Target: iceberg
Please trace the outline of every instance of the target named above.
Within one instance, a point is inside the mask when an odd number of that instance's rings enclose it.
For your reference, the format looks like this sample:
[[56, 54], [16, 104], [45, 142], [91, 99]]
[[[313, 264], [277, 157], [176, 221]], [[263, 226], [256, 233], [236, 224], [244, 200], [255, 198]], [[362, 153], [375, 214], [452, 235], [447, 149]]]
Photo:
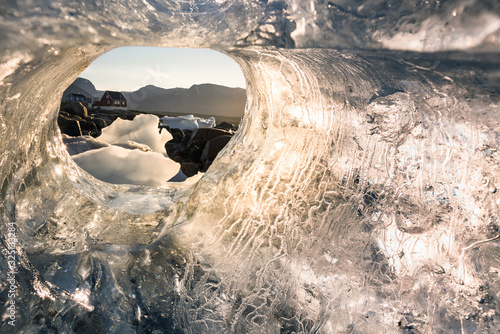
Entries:
[[180, 164], [166, 157], [165, 143], [173, 137], [167, 132], [160, 134], [158, 128], [158, 117], [151, 115], [138, 115], [133, 121], [118, 119], [108, 127], [104, 128], [101, 135], [95, 139], [89, 136], [75, 137], [63, 136], [63, 140], [69, 153], [78, 166], [100, 180], [108, 183], [117, 184], [143, 185], [153, 187], [165, 186], [166, 181], [181, 182], [186, 180], [186, 176], [180, 170]]
[[[495, 0], [405, 1], [246, 1], [70, 1], [13, 1], [0, 3], [0, 97], [0, 217], [0, 296], [1, 332], [148, 333], [492, 333], [500, 331], [500, 190], [500, 107], [500, 5]], [[56, 120], [61, 94], [92, 61], [111, 48], [129, 45], [152, 45], [162, 47], [208, 47], [225, 53], [239, 64], [247, 80], [247, 107], [238, 131], [207, 172], [186, 185], [161, 187], [106, 183], [91, 177], [74, 163], [65, 148]]]
[[111, 144], [115, 144], [124, 143], [130, 141], [137, 143], [146, 145], [155, 152], [163, 154], [167, 154], [164, 146], [166, 142], [172, 139], [171, 133], [166, 132], [159, 133], [158, 127], [159, 121], [158, 117], [154, 115], [143, 114], [135, 117], [132, 121], [119, 118], [114, 121], [111, 125], [102, 129], [102, 133], [97, 139]]
[[182, 130], [195, 130], [199, 128], [210, 128], [215, 127], [216, 123], [214, 116], [207, 119], [202, 118], [191, 115], [186, 115], [184, 116], [179, 116], [173, 117], [165, 116], [160, 119], [161, 125], [163, 127], [178, 128]]

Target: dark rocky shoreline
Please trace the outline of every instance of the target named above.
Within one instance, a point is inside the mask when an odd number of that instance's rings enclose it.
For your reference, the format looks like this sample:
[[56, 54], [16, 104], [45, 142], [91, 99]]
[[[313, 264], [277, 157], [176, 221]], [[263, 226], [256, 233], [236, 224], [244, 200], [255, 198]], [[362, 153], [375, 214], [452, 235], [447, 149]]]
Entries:
[[200, 128], [196, 130], [167, 129], [172, 134], [173, 139], [165, 144], [165, 146], [168, 156], [173, 160], [181, 164], [181, 169], [187, 177], [192, 176], [199, 172], [205, 172], [210, 166], [217, 155], [225, 146], [233, 136], [234, 132], [221, 129], [217, 128]]
[[99, 108], [94, 108], [89, 111], [87, 109], [83, 104], [78, 102], [79, 103], [70, 103], [61, 105], [60, 111], [58, 117], [58, 124], [62, 133], [72, 136], [82, 136], [89, 135], [95, 138], [101, 135], [102, 128], [109, 126], [118, 118], [129, 120], [133, 120], [139, 113], [137, 112], [117, 109], [113, 110], [102, 110]]

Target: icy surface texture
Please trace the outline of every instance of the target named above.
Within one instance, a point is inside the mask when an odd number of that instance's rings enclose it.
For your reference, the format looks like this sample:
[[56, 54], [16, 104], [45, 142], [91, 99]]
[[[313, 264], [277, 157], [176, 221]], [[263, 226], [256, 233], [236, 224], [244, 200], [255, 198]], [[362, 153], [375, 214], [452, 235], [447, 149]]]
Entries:
[[216, 122], [214, 118], [210, 117], [207, 119], [202, 118], [191, 115], [182, 116], [172, 117], [166, 116], [161, 118], [161, 124], [164, 126], [168, 126], [171, 128], [178, 128], [184, 130], [195, 130], [199, 128], [211, 128], [215, 126]]
[[[500, 260], [499, 245], [500, 179], [499, 36], [498, 1], [271, 1], [129, 1], [68, 2], [16, 1], [0, 2], [1, 28], [0, 84], [1, 180], [0, 272], [2, 332], [13, 332], [7, 323], [7, 222], [17, 223], [17, 314], [15, 331], [30, 333], [348, 333], [499, 332]], [[61, 93], [91, 61], [108, 49], [125, 45], [212, 47], [227, 53], [240, 64], [248, 83], [247, 111], [238, 131], [202, 179], [177, 187], [153, 188], [145, 186], [111, 185], [92, 178], [80, 170], [67, 154], [55, 121]]]

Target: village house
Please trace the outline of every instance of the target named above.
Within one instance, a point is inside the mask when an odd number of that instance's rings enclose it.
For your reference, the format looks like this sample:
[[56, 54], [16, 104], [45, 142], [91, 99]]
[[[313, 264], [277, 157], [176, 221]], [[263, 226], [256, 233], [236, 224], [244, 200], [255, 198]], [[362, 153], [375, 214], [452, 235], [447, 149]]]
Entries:
[[121, 92], [111, 91], [105, 91], [103, 95], [100, 100], [94, 102], [93, 105], [95, 107], [105, 107], [122, 108], [126, 108], [127, 106], [127, 101], [126, 99]]
[[87, 106], [90, 104], [92, 104], [92, 98], [86, 97], [85, 95], [81, 94], [73, 93], [69, 93], [71, 94], [67, 94], [64, 99], [63, 102], [69, 102], [67, 103], [74, 102], [80, 102], [86, 106]]

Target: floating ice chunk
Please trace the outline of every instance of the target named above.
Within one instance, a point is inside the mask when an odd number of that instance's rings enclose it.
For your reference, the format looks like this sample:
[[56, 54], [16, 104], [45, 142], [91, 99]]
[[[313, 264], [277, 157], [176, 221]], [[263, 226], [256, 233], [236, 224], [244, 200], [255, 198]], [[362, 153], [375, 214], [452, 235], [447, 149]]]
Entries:
[[155, 152], [166, 154], [164, 146], [166, 142], [172, 139], [172, 136], [166, 130], [159, 134], [158, 125], [158, 117], [153, 115], [138, 115], [132, 121], [120, 119], [115, 120], [110, 126], [103, 129], [101, 136], [98, 137], [99, 140], [114, 144], [130, 141], [147, 145]]
[[157, 152], [144, 152], [138, 149], [130, 150], [117, 146], [111, 146], [85, 152], [72, 157], [75, 162], [83, 169], [95, 177], [106, 182], [116, 184], [128, 184], [152, 186], [155, 187], [164, 185], [166, 182], [175, 177], [175, 181], [181, 181], [182, 175], [178, 175], [180, 168], [179, 164]]
[[113, 144], [116, 146], [118, 146], [131, 150], [137, 149], [142, 151], [145, 152], [152, 152], [152, 149], [148, 146], [144, 144], [139, 143], [132, 141], [129, 140], [129, 141], [117, 143]]
[[200, 128], [210, 128], [215, 127], [216, 123], [215, 118], [211, 117], [207, 119], [196, 117], [192, 115], [187, 115], [183, 116], [172, 117], [166, 116], [160, 119], [162, 126], [168, 126], [171, 128], [178, 128], [182, 130], [194, 130]]
[[110, 146], [110, 144], [106, 142], [97, 139], [90, 136], [85, 136], [73, 137], [63, 134], [63, 141], [66, 146], [68, 152], [71, 156], [85, 152], [90, 150], [97, 149]]

